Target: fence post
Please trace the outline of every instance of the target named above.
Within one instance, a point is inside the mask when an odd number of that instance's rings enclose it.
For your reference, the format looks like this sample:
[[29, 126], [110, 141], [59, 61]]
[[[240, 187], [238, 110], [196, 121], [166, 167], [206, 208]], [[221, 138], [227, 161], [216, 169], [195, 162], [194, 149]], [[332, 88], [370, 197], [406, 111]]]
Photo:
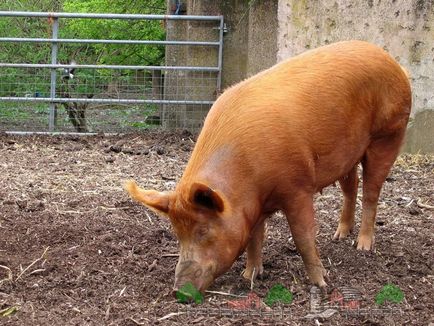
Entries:
[[225, 29], [224, 20], [222, 15], [220, 19], [219, 30], [219, 39], [218, 60], [218, 67], [219, 69], [217, 79], [217, 92], [216, 97], [220, 96], [221, 90], [222, 76], [222, 72], [223, 62], [222, 64], [223, 58], [223, 40]]
[[[57, 112], [56, 105], [54, 101], [56, 94], [56, 68], [51, 68], [50, 98], [51, 98], [49, 109], [50, 107], [49, 116], [49, 131], [52, 132], [56, 128]], [[58, 30], [59, 26], [58, 17], [51, 17], [52, 26], [51, 59], [51, 64], [57, 64], [58, 43], [54, 40], [58, 39]]]

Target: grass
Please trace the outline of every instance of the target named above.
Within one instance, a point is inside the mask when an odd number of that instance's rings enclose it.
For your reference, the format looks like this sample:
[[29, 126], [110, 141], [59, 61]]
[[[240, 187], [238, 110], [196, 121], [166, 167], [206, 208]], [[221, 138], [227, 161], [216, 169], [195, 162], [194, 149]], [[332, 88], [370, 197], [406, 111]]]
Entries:
[[[146, 117], [157, 114], [158, 110], [158, 105], [149, 105], [137, 106], [123, 106], [119, 105], [105, 106], [89, 106], [86, 113], [86, 117], [88, 122], [88, 126], [95, 132], [128, 131], [151, 129], [159, 127], [146, 122]], [[0, 105], [0, 129], [4, 130], [33, 131], [47, 131], [49, 112], [49, 107], [48, 103], [21, 103], [5, 102]], [[69, 120], [68, 114], [60, 104], [57, 111], [57, 131], [72, 131], [73, 127]]]
[[24, 108], [15, 108], [17, 107], [6, 108], [2, 107], [1, 109], [0, 107], [0, 118], [5, 119], [10, 121], [17, 120], [24, 120], [29, 119], [30, 115]]

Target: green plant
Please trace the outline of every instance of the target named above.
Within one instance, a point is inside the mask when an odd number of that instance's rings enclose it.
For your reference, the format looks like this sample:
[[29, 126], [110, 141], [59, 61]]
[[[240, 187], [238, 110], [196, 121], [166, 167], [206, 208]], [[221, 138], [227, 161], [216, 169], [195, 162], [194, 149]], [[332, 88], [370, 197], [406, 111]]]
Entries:
[[185, 284], [176, 292], [176, 297], [179, 303], [187, 303], [191, 301], [193, 301], [197, 304], [198, 304], [202, 303], [204, 299], [202, 294], [197, 290], [191, 282], [189, 282]]
[[393, 284], [386, 284], [376, 296], [375, 301], [377, 305], [381, 305], [388, 301], [395, 303], [401, 303], [404, 297], [404, 294], [401, 289], [397, 286]]
[[286, 288], [282, 285], [280, 284], [276, 284], [269, 290], [265, 299], [264, 300], [265, 304], [266, 304], [271, 307], [273, 305], [278, 302], [282, 303], [283, 304], [289, 304], [292, 302], [293, 298], [293, 294]]

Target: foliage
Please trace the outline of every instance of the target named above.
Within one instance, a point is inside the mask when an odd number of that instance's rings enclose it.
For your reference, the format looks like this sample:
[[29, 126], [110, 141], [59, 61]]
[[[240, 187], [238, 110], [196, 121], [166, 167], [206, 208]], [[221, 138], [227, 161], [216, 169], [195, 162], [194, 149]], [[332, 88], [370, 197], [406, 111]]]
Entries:
[[376, 296], [375, 301], [377, 305], [383, 305], [385, 301], [389, 301], [395, 303], [399, 303], [403, 301], [404, 295], [402, 291], [398, 286], [391, 284], [386, 284]]
[[[73, 60], [79, 64], [142, 65], [160, 65], [164, 60], [164, 47], [160, 45], [95, 44], [69, 43], [58, 45], [58, 63], [68, 63]], [[95, 39], [152, 40], [165, 40], [165, 33], [163, 22], [159, 20], [123, 20], [93, 19], [61, 19], [59, 21], [59, 38]], [[131, 0], [121, 1], [99, 0], [5, 0], [0, 3], [0, 10], [11, 11], [102, 13], [135, 14], [165, 14], [166, 0], [157, 0], [137, 1]], [[76, 69], [73, 80], [64, 81], [59, 70], [58, 77], [58, 92], [62, 93], [63, 97], [69, 97], [65, 90], [71, 90], [80, 97], [86, 96], [91, 97], [107, 90], [108, 85], [121, 81], [126, 85], [137, 83], [135, 76], [136, 71], [115, 71], [83, 69]], [[0, 75], [0, 96], [24, 97], [37, 95], [45, 97], [49, 96], [50, 89], [50, 73], [49, 69], [24, 68], [3, 68]], [[51, 43], [7, 42], [0, 43], [0, 62], [41, 64], [46, 63], [51, 63]], [[53, 21], [45, 18], [0, 17], [0, 37], [41, 38], [51, 38]], [[147, 88], [148, 84], [140, 87]]]
[[[152, 40], [163, 40], [165, 36], [164, 27], [160, 20], [123, 20], [79, 19], [60, 19], [59, 38], [119, 39]], [[0, 10], [13, 11], [67, 12], [96, 13], [145, 14], [165, 14], [165, 0], [150, 0], [143, 2], [130, 0], [126, 1], [92, 0], [83, 1], [79, 0], [27, 0], [15, 1], [8, 0], [0, 5]], [[97, 64], [142, 65], [157, 65], [161, 63], [164, 57], [164, 48], [160, 46], [141, 45], [73, 44], [59, 46], [59, 62], [66, 62], [73, 59], [79, 63]], [[50, 38], [52, 34], [51, 21], [43, 18], [1, 17], [0, 22], [0, 37], [7, 37]], [[49, 43], [3, 43], [0, 53], [0, 62], [7, 62], [50, 63], [51, 48]]]
[[[34, 18], [8, 17], [1, 17], [0, 22], [0, 37], [10, 37], [49, 38], [51, 35], [51, 28], [47, 20], [48, 19]], [[14, 42], [8, 43], [1, 43], [0, 62], [12, 62], [43, 63], [47, 63], [50, 57], [51, 50], [49, 44], [40, 43], [36, 44], [32, 43], [22, 43], [18, 44]], [[53, 12], [60, 11], [62, 7], [62, 0], [22, 0], [20, 1], [12, 0], [1, 1], [0, 10], [5, 11], [32, 11]]]
[[[164, 28], [161, 21], [157, 20], [129, 20], [85, 19], [70, 19], [66, 21], [65, 28], [60, 30], [62, 38], [113, 39], [152, 40], [163, 40], [165, 36]], [[76, 45], [74, 51], [74, 60], [78, 62], [89, 61], [89, 59], [98, 64], [141, 65], [158, 65], [162, 62], [164, 54], [164, 47], [152, 45], [134, 45], [104, 44], [93, 44], [89, 45]], [[65, 0], [63, 6], [65, 12], [141, 14], [147, 14], [164, 13], [165, 4], [164, 0], [151, 0], [144, 3], [133, 1], [120, 1], [114, 2], [106, 0], [90, 0], [86, 1], [74, 0]]]
[[264, 302], [270, 307], [276, 303], [279, 302], [283, 304], [289, 304], [291, 303], [293, 299], [293, 295], [287, 288], [280, 284], [276, 284], [269, 290], [265, 299]]
[[[164, 59], [164, 47], [155, 45], [88, 44], [74, 44], [59, 44], [58, 57], [58, 63], [66, 63], [73, 60], [80, 64], [150, 65], [160, 65]], [[160, 20], [119, 20], [97, 19], [59, 19], [59, 38], [156, 40], [165, 40], [165, 31]], [[93, 13], [149, 14], [161, 14], [165, 12], [165, 0], [150, 0], [143, 3], [132, 0], [128, 1], [90, 0], [85, 1], [77, 0], [32, 0], [10, 1], [0, 4], [0, 10], [13, 11], [72, 12]], [[52, 31], [51, 20], [44, 18], [0, 17], [0, 37], [51, 38]], [[27, 43], [5, 42], [1, 43], [0, 62], [27, 63], [51, 63], [51, 43]], [[11, 84], [9, 80], [4, 80], [2, 75], [2, 83]], [[11, 78], [16, 79], [19, 74], [15, 73]], [[37, 73], [34, 68], [30, 73]]]

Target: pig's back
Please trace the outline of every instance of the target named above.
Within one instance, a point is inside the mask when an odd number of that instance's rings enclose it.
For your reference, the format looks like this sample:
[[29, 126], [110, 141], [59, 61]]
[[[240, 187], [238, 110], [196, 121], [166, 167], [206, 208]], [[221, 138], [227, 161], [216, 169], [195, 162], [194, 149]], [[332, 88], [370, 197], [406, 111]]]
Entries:
[[407, 76], [396, 62], [383, 50], [369, 43], [358, 41], [349, 41], [337, 43], [318, 49], [310, 51], [281, 63], [230, 88], [221, 95], [209, 112], [195, 150], [193, 156], [201, 154], [203, 160], [222, 144], [231, 145], [245, 155], [247, 160], [260, 159], [257, 153], [262, 153], [265, 158], [277, 160], [293, 155], [320, 156], [326, 165], [335, 157], [347, 153], [348, 165], [359, 159], [371, 139], [381, 135], [394, 132], [398, 128], [405, 128], [411, 105], [411, 92]]

